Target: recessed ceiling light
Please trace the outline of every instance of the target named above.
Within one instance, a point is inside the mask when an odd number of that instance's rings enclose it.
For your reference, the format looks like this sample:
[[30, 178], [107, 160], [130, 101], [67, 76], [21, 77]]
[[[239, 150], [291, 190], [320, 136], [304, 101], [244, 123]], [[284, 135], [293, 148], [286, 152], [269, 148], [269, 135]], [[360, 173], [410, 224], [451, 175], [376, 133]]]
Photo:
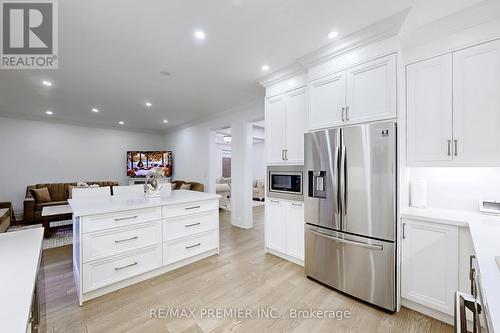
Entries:
[[329, 39], [333, 39], [337, 37], [338, 36], [338, 32], [334, 31], [331, 31], [328, 35], [328, 37]]
[[123, 121], [119, 121], [120, 126], [121, 125], [124, 125], [124, 122]]
[[53, 111], [49, 110], [48, 109], [45, 113], [48, 115], [53, 115], [54, 114]]
[[163, 123], [168, 123], [168, 120], [163, 120]]
[[42, 84], [49, 87], [53, 86], [52, 82], [45, 80], [41, 82], [43, 83]]
[[99, 112], [99, 109], [95, 108], [92, 108], [91, 111], [97, 113]]
[[264, 71], [268, 71], [270, 68], [270, 66], [268, 65], [264, 65], [260, 68]]
[[204, 32], [200, 30], [196, 31], [195, 30], [194, 36], [198, 39], [203, 40], [207, 37], [206, 36], [205, 32]]
[[145, 105], [147, 107], [151, 107], [152, 105], [152, 103], [148, 102], [146, 102]]

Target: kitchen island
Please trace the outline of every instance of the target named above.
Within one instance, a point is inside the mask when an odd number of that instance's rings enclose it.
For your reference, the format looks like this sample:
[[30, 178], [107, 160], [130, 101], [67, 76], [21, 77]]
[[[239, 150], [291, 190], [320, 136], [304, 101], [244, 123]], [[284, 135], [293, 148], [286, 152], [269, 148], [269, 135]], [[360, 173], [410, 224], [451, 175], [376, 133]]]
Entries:
[[86, 301], [178, 268], [219, 253], [219, 227], [218, 204], [219, 195], [185, 190], [176, 190], [169, 196], [153, 198], [143, 197], [112, 197], [105, 199], [70, 199], [69, 203], [73, 212], [73, 272], [80, 306]]

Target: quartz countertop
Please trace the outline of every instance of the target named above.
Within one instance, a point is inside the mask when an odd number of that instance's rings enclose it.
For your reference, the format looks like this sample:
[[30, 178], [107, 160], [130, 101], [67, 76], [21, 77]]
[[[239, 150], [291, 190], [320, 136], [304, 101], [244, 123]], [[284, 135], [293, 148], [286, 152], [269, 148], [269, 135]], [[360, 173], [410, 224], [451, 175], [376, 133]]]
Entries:
[[480, 281], [491, 327], [494, 332], [500, 332], [500, 270], [496, 263], [496, 257], [500, 255], [500, 216], [482, 214], [478, 212], [429, 208], [405, 208], [400, 214], [402, 218], [408, 218], [446, 224], [469, 227], [473, 242], [480, 273]]
[[209, 200], [219, 199], [220, 195], [216, 194], [186, 190], [173, 190], [170, 196], [165, 196], [150, 198], [146, 196], [134, 197], [130, 197], [126, 196], [122, 197], [116, 197], [112, 196], [108, 198], [102, 199], [87, 198], [83, 199], [72, 199], [68, 200], [70, 206], [75, 217], [130, 210], [135, 209], [155, 207], [165, 206], [186, 203]]
[[23, 230], [5, 233], [0, 234], [0, 277], [1, 281], [0, 286], [0, 332], [10, 332], [14, 333], [19, 332], [25, 333], [30, 317], [32, 299], [35, 287], [41, 254], [41, 250], [43, 238], [43, 228], [35, 228], [33, 229]]

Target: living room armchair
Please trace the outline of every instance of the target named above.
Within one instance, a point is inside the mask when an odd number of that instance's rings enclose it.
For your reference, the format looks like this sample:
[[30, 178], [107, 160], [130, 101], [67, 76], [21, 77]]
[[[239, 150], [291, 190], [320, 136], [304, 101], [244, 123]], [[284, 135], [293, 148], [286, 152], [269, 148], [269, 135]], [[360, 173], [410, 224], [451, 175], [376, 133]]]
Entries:
[[259, 201], [263, 201], [265, 197], [265, 184], [264, 180], [254, 180], [253, 183], [253, 187], [252, 191], [253, 199], [258, 199]]
[[221, 195], [221, 197], [219, 200], [219, 207], [228, 207], [229, 199], [231, 191], [231, 187], [230, 186], [231, 182], [231, 178], [226, 178], [222, 177], [216, 180], [216, 194]]

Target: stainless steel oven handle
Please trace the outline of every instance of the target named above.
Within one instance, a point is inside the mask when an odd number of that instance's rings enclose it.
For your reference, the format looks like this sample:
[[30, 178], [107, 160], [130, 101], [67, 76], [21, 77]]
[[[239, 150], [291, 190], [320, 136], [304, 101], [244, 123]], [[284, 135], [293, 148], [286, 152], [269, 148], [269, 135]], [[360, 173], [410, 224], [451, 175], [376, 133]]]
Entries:
[[378, 250], [382, 251], [384, 246], [380, 245], [376, 245], [353, 241], [348, 240], [339, 238], [323, 233], [314, 230], [310, 230], [313, 234], [341, 243], [354, 246], [361, 247], [374, 250]]
[[454, 310], [455, 318], [455, 333], [467, 333], [467, 326], [466, 309], [469, 309], [473, 314], [473, 333], [481, 333], [481, 326], [479, 318], [481, 311], [481, 307], [477, 299], [472, 295], [457, 291], [455, 294], [455, 306]]

